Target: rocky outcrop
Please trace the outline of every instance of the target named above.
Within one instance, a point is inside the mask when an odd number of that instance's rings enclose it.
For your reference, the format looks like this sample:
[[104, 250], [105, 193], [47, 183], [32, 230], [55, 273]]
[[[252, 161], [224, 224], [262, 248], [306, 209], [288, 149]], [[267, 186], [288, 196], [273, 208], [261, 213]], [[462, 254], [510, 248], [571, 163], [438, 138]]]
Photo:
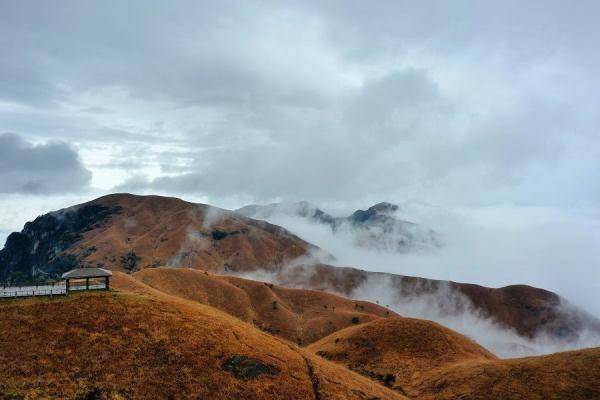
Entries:
[[38, 217], [34, 221], [26, 223], [22, 231], [13, 233], [8, 236], [5, 247], [0, 252], [0, 281], [9, 282], [24, 282], [57, 277], [62, 273], [79, 265], [86, 255], [95, 251], [95, 247], [90, 247], [81, 252], [69, 254], [68, 250], [81, 240], [86, 232], [102, 227], [113, 215], [117, 214], [122, 210], [117, 206], [105, 206], [97, 204], [88, 204], [51, 213]]

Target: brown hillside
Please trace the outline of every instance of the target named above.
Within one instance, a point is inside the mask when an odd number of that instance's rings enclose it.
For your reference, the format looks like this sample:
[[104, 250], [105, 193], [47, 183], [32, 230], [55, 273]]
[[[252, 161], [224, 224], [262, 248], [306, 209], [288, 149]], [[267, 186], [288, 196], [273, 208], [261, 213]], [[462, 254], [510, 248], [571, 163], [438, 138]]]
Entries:
[[[84, 293], [51, 299], [10, 300], [0, 303], [0, 399], [101, 399], [398, 399], [403, 397], [367, 379], [312, 355], [293, 345], [275, 338], [213, 308], [158, 293], [153, 295], [105, 292], [101, 293]], [[130, 289], [153, 292], [140, 283], [130, 280]]]
[[369, 323], [339, 331], [311, 345], [306, 348], [325, 358], [342, 364], [353, 370], [389, 386], [411, 398], [427, 400], [487, 400], [491, 399], [524, 400], [561, 399], [584, 400], [600, 398], [600, 348], [589, 349], [521, 359], [499, 360], [483, 348], [462, 335], [429, 321], [406, 318], [378, 319]]
[[84, 262], [91, 265], [101, 264], [113, 270], [133, 271], [149, 267], [166, 266], [197, 268], [210, 271], [225, 272], [253, 271], [259, 267], [272, 268], [306, 254], [311, 249], [316, 248], [278, 226], [244, 217], [229, 211], [207, 205], [190, 203], [179, 199], [157, 196], [137, 196], [125, 194], [114, 194], [90, 202], [108, 207], [120, 207], [120, 212], [115, 214], [104, 224], [85, 233], [75, 247], [69, 250], [70, 254], [84, 255]]
[[434, 371], [455, 364], [470, 361], [495, 360], [496, 357], [474, 342], [464, 336], [431, 321], [397, 317], [399, 318], [380, 319], [364, 324], [344, 329], [324, 338], [308, 347], [308, 349], [325, 358], [345, 365], [355, 371], [383, 382], [399, 392], [413, 394], [417, 383]]
[[545, 356], [483, 362], [455, 366], [432, 374], [421, 383], [416, 397], [425, 400], [453, 400], [457, 399], [480, 400], [498, 399], [515, 400], [583, 400], [600, 399], [600, 347], [582, 350], [560, 353]]
[[[438, 303], [448, 314], [460, 313], [462, 308], [471, 308], [526, 337], [532, 337], [541, 332], [558, 339], [576, 339], [584, 329], [600, 332], [600, 321], [574, 307], [565, 307], [566, 302], [557, 295], [545, 290], [522, 285], [499, 288], [488, 288], [476, 285], [365, 271], [352, 268], [341, 268], [323, 264], [312, 264], [310, 254], [318, 249], [280, 227], [248, 218], [226, 210], [167, 197], [114, 194], [80, 205], [39, 217], [26, 225], [22, 232], [11, 234], [4, 249], [0, 250], [0, 280], [38, 279], [31, 272], [41, 272], [43, 277], [56, 276], [65, 271], [81, 265], [103, 266], [116, 271], [132, 272], [163, 266], [190, 268], [225, 274], [233, 274], [254, 271], [264, 271], [276, 277], [276, 281], [284, 286], [330, 291], [352, 297], [355, 290], [373, 282], [386, 282], [386, 292], [396, 294], [400, 300], [415, 296], [438, 295]], [[465, 301], [447, 304], [449, 292], [459, 294]], [[227, 310], [247, 321], [251, 314], [242, 316], [232, 303]], [[284, 326], [277, 326], [290, 338], [293, 334]], [[321, 336], [306, 337], [302, 332], [300, 339], [309, 341]], [[304, 265], [295, 265], [300, 259], [311, 263]]]
[[[571, 306], [563, 299], [553, 292], [525, 285], [515, 285], [498, 288], [489, 288], [478, 285], [367, 271], [354, 268], [344, 268], [323, 264], [307, 264], [287, 268], [277, 275], [275, 280], [280, 284], [329, 291], [349, 296], [353, 295], [354, 291], [364, 285], [375, 288], [379, 285], [384, 285], [382, 290], [393, 291], [399, 299], [430, 295], [437, 296], [440, 308], [450, 314], [459, 313], [466, 309], [473, 308], [483, 315], [493, 319], [503, 326], [514, 329], [523, 336], [531, 338], [542, 332], [552, 337], [563, 339], [575, 339], [582, 330], [587, 329], [600, 333], [600, 321], [575, 306]], [[447, 301], [452, 294], [454, 300], [461, 299], [461, 301]]]
[[[258, 328], [302, 345], [311, 343], [338, 330], [357, 323], [369, 322], [379, 318], [398, 315], [380, 306], [367, 302], [355, 301], [328, 293], [309, 290], [291, 289], [271, 284], [230, 276], [221, 276], [201, 271], [188, 269], [158, 268], [142, 270], [130, 276], [136, 280], [152, 288], [167, 294], [202, 303], [219, 309], [242, 320], [253, 324]], [[114, 280], [113, 287], [126, 291], [132, 290], [130, 280], [127, 275], [117, 273]]]

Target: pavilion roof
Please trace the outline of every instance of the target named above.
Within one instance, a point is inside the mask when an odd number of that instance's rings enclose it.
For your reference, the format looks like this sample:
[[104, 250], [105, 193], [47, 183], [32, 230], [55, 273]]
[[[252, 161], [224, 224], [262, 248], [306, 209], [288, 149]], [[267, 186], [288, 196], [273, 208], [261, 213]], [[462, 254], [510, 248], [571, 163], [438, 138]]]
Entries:
[[87, 268], [80, 268], [74, 269], [63, 274], [62, 273], [62, 278], [65, 279], [94, 278], [99, 277], [103, 277], [112, 276], [112, 272], [106, 269], [94, 267]]

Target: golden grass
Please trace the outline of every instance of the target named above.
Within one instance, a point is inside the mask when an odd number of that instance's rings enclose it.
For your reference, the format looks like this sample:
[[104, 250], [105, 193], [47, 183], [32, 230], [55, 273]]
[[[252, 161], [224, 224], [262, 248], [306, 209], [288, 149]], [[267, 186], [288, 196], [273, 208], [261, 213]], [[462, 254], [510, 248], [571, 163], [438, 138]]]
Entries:
[[[293, 345], [267, 335], [248, 325], [213, 308], [164, 295], [132, 294], [101, 292], [79, 294], [57, 299], [33, 299], [0, 303], [0, 366], [0, 398], [55, 399], [78, 399], [98, 390], [105, 399], [314, 399], [314, 379], [318, 381], [318, 388], [321, 398], [394, 399], [399, 396], [357, 375], [318, 359]], [[244, 354], [276, 368], [281, 372], [276, 376], [264, 375], [254, 379], [239, 379], [221, 367], [227, 358], [237, 354]], [[307, 363], [313, 364], [313, 375], [309, 373]]]
[[[138, 196], [126, 194], [113, 194], [96, 199], [93, 203], [114, 207], [121, 206], [121, 212], [112, 216], [108, 223], [97, 229], [85, 232], [83, 239], [67, 252], [77, 254], [87, 253], [86, 262], [93, 265], [100, 263], [112, 270], [125, 271], [120, 258], [132, 251], [141, 258], [137, 269], [161, 266], [189, 267], [212, 271], [223, 271], [226, 267], [238, 271], [253, 271], [258, 266], [273, 267], [306, 254], [311, 245], [283, 229], [262, 221], [253, 220], [231, 212], [202, 204], [189, 203], [179, 199], [159, 196]], [[234, 233], [221, 240], [213, 240], [212, 231]], [[91, 248], [95, 249], [92, 253], [85, 251]]]
[[357, 318], [360, 323], [372, 321], [383, 317], [398, 316], [394, 312], [373, 303], [352, 300], [324, 292], [288, 288], [256, 281], [229, 276], [220, 276], [197, 270], [165, 268], [141, 270], [132, 276], [138, 283], [131, 283], [131, 276], [116, 273], [112, 287], [125, 291], [131, 291], [135, 285], [142, 284], [164, 293], [215, 307], [242, 320], [253, 324], [258, 328], [301, 345], [309, 344], [338, 330], [353, 325], [352, 318]]
[[495, 356], [479, 345], [464, 336], [431, 321], [397, 317], [399, 318], [382, 319], [341, 330], [310, 345], [308, 349], [327, 359], [338, 362], [366, 375], [382, 381], [387, 378], [388, 385], [403, 393], [410, 393], [420, 379], [435, 370], [445, 366], [469, 360], [495, 360]]
[[513, 400], [585, 400], [600, 399], [600, 347], [554, 354], [546, 356], [517, 359], [480, 362], [454, 366], [430, 375], [420, 384], [417, 398], [425, 400], [452, 400], [456, 399], [475, 400], [502, 399]]
[[483, 348], [462, 335], [429, 321], [406, 318], [378, 319], [370, 323], [342, 330], [320, 340], [306, 348], [328, 359], [337, 362], [376, 380], [384, 380], [388, 374], [394, 377], [390, 386], [411, 398], [428, 400], [441, 399], [455, 400], [522, 399], [600, 399], [600, 348], [555, 354], [547, 356], [507, 360], [500, 360]]

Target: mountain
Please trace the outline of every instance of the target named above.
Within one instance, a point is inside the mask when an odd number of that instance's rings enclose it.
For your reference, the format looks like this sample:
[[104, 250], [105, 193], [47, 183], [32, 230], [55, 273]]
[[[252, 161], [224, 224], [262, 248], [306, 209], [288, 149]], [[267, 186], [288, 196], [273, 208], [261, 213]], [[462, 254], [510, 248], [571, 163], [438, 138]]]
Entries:
[[236, 210], [237, 213], [253, 218], [270, 219], [279, 215], [303, 218], [311, 222], [327, 225], [333, 233], [361, 247], [381, 251], [404, 252], [434, 249], [441, 246], [441, 241], [438, 234], [434, 231], [418, 224], [397, 218], [396, 214], [399, 210], [399, 206], [386, 202], [378, 203], [365, 210], [358, 210], [348, 216], [342, 217], [333, 217], [312, 204], [303, 201], [295, 203], [277, 203], [266, 205], [254, 205], [246, 206]]
[[484, 319], [489, 319], [492, 324], [512, 330], [524, 338], [533, 338], [540, 336], [550, 339], [569, 341], [577, 341], [584, 334], [600, 335], [600, 321], [584, 311], [572, 305], [556, 294], [546, 290], [525, 285], [514, 285], [498, 288], [490, 288], [478, 285], [367, 271], [354, 268], [338, 267], [325, 264], [306, 264], [291, 266], [272, 276], [272, 281], [286, 286], [301, 287], [327, 291], [355, 298], [361, 298], [375, 302], [385, 300], [387, 304], [395, 304], [395, 310], [409, 316], [414, 308], [423, 311], [418, 317], [438, 320], [451, 323], [453, 316], [460, 320], [467, 316], [475, 315], [477, 324]]
[[[21, 232], [11, 234], [4, 249], [0, 250], [0, 281], [38, 280], [57, 276], [66, 270], [80, 266], [101, 266], [116, 271], [137, 274], [150, 285], [171, 293], [178, 281], [189, 280], [197, 285], [187, 288], [184, 297], [192, 298], [203, 287], [226, 288], [231, 299], [257, 292], [272, 302], [260, 306], [268, 309], [284, 289], [267, 291], [231, 278], [206, 281], [202, 276], [183, 275], [176, 279], [162, 275], [161, 267], [181, 267], [225, 275], [237, 275], [267, 281], [287, 287], [326, 291], [391, 306], [393, 310], [403, 315], [431, 319], [464, 333], [483, 318], [492, 326], [499, 326], [514, 332], [515, 338], [529, 339], [543, 336], [549, 339], [570, 342], [577, 340], [587, 332], [600, 334], [600, 322], [552, 292], [523, 285], [510, 286], [503, 288], [488, 288], [476, 285], [373, 272], [316, 263], [314, 255], [323, 251], [280, 227], [226, 210], [167, 197], [114, 194], [83, 204], [47, 214], [27, 223]], [[268, 314], [260, 313], [245, 315], [232, 313], [246, 321], [256, 319], [268, 328], [279, 329], [284, 337], [308, 343], [329, 332], [295, 334], [279, 321], [265, 319]], [[367, 221], [394, 208], [389, 205], [381, 205], [353, 216], [358, 221]], [[511, 339], [509, 346], [526, 349], [528, 343]], [[456, 325], [466, 316], [476, 316], [473, 324]], [[206, 293], [206, 304], [214, 305], [215, 294]], [[327, 302], [321, 295], [313, 294], [316, 302]], [[285, 308], [303, 308], [291, 302]], [[246, 288], [239, 291], [231, 288], [237, 284]], [[297, 322], [305, 317], [293, 312]], [[317, 323], [305, 332], [316, 332]], [[345, 324], [333, 321], [341, 328]]]
[[83, 204], [43, 215], [25, 224], [23, 231], [9, 235], [4, 249], [0, 250], [0, 281], [20, 281], [59, 276], [62, 272], [81, 265], [106, 267], [111, 269], [132, 272], [144, 268], [164, 266], [197, 268], [217, 272], [239, 272], [255, 270], [259, 266], [268, 269], [274, 269], [288, 262], [318, 249], [280, 227], [208, 205], [190, 203], [174, 198], [155, 196], [137, 196], [125, 194], [114, 194]]

